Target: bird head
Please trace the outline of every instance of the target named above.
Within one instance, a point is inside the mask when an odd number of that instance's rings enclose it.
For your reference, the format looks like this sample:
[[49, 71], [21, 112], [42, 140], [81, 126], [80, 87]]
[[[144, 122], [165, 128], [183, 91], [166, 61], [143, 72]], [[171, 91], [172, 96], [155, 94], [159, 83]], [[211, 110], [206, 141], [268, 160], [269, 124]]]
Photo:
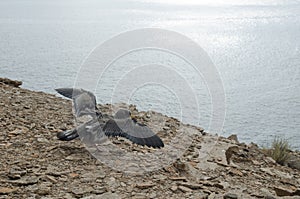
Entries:
[[115, 115], [114, 118], [117, 119], [125, 119], [133, 117], [131, 116], [131, 112], [129, 110], [123, 109], [119, 109]]

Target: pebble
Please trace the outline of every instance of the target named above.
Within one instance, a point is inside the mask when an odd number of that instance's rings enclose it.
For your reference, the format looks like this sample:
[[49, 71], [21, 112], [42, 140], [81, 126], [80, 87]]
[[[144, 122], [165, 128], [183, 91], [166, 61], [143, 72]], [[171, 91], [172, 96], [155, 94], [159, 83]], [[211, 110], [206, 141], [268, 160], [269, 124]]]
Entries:
[[152, 199], [157, 198], [157, 194], [154, 192], [152, 192], [149, 196], [150, 199]]
[[212, 193], [208, 196], [208, 199], [215, 199], [216, 195], [214, 192]]
[[272, 172], [270, 168], [260, 168], [261, 171], [272, 176], [275, 175], [274, 172]]
[[199, 184], [191, 183], [186, 183], [182, 182], [177, 184], [187, 187], [191, 189], [199, 189], [203, 188], [203, 185]]
[[71, 192], [76, 195], [81, 195], [92, 192], [93, 190], [93, 188], [91, 187], [76, 187], [78, 188], [74, 188]]
[[184, 186], [178, 186], [178, 189], [182, 191], [183, 192], [192, 192], [192, 189], [189, 188]]
[[232, 193], [228, 193], [224, 195], [223, 198], [226, 199], [238, 199], [238, 198], [237, 194]]
[[55, 177], [47, 175], [45, 177], [53, 183], [57, 183], [58, 182], [55, 178]]
[[0, 187], [0, 194], [7, 194], [15, 192], [17, 189], [13, 188], [4, 187]]
[[107, 191], [106, 187], [100, 186], [97, 185], [97, 186], [92, 187], [94, 188], [92, 192], [92, 193], [97, 194], [101, 194], [107, 192]]
[[148, 183], [144, 183], [136, 184], [136, 187], [141, 189], [145, 189], [155, 186], [155, 184], [150, 182]]
[[19, 186], [25, 186], [34, 184], [38, 183], [39, 179], [40, 178], [34, 177], [28, 177], [24, 178], [26, 177], [23, 178], [18, 180], [10, 181], [12, 184]]
[[289, 196], [293, 195], [293, 190], [291, 190], [287, 188], [279, 186], [275, 186], [274, 189], [278, 197], [279, 196]]
[[187, 181], [186, 177], [183, 177], [179, 176], [181, 177], [174, 176], [172, 177], [170, 177], [168, 178], [174, 181]]
[[170, 188], [174, 193], [178, 188], [178, 186], [175, 185]]
[[227, 139], [234, 141], [235, 143], [239, 143], [238, 138], [236, 134], [231, 134], [233, 135], [230, 135]]

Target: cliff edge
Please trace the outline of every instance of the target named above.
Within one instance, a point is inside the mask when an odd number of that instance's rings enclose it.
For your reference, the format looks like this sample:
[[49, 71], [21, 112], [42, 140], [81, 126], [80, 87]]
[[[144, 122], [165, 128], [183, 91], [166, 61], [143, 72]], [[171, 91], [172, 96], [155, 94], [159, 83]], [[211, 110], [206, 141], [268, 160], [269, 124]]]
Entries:
[[[200, 127], [184, 124], [176, 119], [152, 111], [146, 112], [139, 112], [134, 105], [126, 105], [139, 120], [156, 129], [159, 135], [167, 145], [180, 130], [187, 132], [193, 132], [192, 142], [179, 158], [157, 170], [146, 172], [141, 175], [125, 173], [114, 169], [94, 158], [79, 140], [64, 142], [57, 140], [56, 133], [73, 128], [74, 124], [71, 101], [46, 93], [27, 90], [19, 87], [21, 83], [6, 79], [0, 82], [0, 198], [121, 198], [242, 198], [300, 198], [300, 173], [298, 169], [279, 165], [271, 158], [266, 156], [256, 144], [249, 144], [239, 143], [235, 136], [226, 138], [210, 134]], [[138, 153], [151, 153], [152, 149], [135, 145], [121, 138], [110, 139], [116, 146], [129, 151], [134, 151]], [[102, 112], [109, 112], [115, 106], [107, 105], [98, 105]], [[160, 121], [165, 121], [159, 127], [152, 126]]]

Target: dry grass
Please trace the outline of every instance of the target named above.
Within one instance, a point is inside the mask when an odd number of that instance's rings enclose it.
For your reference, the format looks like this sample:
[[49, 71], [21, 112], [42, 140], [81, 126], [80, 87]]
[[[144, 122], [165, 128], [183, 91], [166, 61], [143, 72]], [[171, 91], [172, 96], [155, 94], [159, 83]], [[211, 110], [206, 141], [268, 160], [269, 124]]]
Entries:
[[267, 155], [268, 155], [274, 159], [278, 164], [285, 165], [290, 156], [290, 146], [287, 140], [282, 138], [275, 138], [272, 144], [271, 148], [266, 150]]

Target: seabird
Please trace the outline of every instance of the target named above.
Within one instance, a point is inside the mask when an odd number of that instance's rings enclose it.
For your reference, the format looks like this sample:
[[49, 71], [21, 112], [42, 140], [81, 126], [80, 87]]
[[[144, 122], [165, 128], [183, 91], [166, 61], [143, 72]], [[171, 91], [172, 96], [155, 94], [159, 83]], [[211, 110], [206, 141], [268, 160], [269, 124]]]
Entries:
[[64, 96], [73, 100], [73, 104], [75, 112], [75, 118], [79, 118], [85, 115], [89, 116], [91, 119], [88, 121], [71, 130], [66, 131], [57, 133], [58, 140], [69, 141], [74, 139], [81, 135], [83, 141], [92, 144], [105, 139], [110, 136], [115, 137], [119, 136], [126, 138], [136, 144], [155, 148], [159, 148], [164, 147], [163, 141], [147, 126], [143, 124], [139, 123], [131, 117], [131, 113], [129, 110], [123, 109], [118, 110], [114, 116], [107, 115], [100, 112], [97, 108], [96, 98], [93, 93], [82, 89], [70, 88], [58, 88], [60, 89], [55, 89], [58, 93]]

